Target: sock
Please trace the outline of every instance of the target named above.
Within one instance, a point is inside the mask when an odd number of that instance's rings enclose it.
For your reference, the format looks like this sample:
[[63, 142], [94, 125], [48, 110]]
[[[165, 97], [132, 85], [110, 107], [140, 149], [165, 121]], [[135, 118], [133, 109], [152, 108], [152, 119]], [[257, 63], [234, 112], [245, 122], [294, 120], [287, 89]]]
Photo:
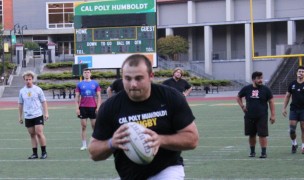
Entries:
[[295, 138], [293, 141], [292, 139], [292, 145], [297, 145], [297, 142]]
[[251, 153], [255, 153], [255, 146], [250, 146]]
[[84, 147], [88, 147], [87, 146], [86, 140], [83, 140], [82, 142], [82, 146]]
[[261, 149], [261, 153], [262, 155], [266, 155], [266, 147], [262, 147]]
[[41, 146], [41, 149], [42, 153], [46, 153], [46, 146]]
[[37, 150], [37, 148], [32, 148], [33, 154], [37, 155], [38, 148]]

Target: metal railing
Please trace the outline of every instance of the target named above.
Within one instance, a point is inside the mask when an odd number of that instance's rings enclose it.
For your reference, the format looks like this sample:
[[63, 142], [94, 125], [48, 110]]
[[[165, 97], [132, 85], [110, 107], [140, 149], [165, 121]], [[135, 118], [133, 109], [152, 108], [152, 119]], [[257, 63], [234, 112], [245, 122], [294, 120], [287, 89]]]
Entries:
[[290, 82], [288, 82], [288, 78], [292, 75], [296, 73], [295, 66], [298, 64], [296, 60], [284, 78], [280, 83], [279, 81], [279, 94], [281, 94], [282, 86], [284, 85], [286, 87], [288, 86]]

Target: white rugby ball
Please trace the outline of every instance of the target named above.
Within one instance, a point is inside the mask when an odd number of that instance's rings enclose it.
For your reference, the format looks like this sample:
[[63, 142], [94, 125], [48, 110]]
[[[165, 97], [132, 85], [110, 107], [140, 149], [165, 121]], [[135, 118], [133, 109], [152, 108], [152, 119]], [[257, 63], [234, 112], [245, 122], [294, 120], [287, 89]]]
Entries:
[[129, 122], [131, 123], [127, 123], [128, 127], [129, 137], [128, 135], [129, 140], [130, 141], [124, 145], [128, 148], [128, 150], [124, 150], [124, 152], [129, 159], [138, 164], [148, 164], [152, 161], [154, 157], [152, 147], [151, 149], [145, 141], [146, 137], [150, 137], [150, 135], [142, 133], [145, 129], [145, 127], [139, 124], [134, 122]]

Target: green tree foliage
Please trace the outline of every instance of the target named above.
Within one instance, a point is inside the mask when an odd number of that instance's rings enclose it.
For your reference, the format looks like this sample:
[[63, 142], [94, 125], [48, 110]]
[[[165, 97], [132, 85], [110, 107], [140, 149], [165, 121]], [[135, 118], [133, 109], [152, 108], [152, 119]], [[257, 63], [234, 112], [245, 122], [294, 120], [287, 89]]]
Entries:
[[178, 36], [166, 36], [168, 37], [158, 39], [157, 42], [157, 51], [160, 55], [169, 57], [171, 59], [176, 60], [178, 55], [182, 53], [187, 53], [189, 46], [187, 40], [182, 37]]
[[27, 48], [29, 50], [39, 50], [39, 46], [38, 43], [34, 42], [24, 42], [24, 48]]

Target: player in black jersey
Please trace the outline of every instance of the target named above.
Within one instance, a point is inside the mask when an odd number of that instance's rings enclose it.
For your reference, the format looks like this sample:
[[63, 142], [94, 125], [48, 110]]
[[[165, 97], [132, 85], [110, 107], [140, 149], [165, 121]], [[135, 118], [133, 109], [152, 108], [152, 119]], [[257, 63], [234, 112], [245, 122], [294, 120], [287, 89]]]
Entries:
[[123, 90], [123, 86], [122, 79], [120, 78], [118, 79], [117, 79], [108, 87], [106, 91], [107, 91], [108, 98], [110, 98], [113, 94], [113, 90], [115, 93], [116, 94]]
[[[255, 157], [256, 153], [255, 154], [256, 136], [257, 134], [259, 137], [259, 141], [261, 148], [261, 154], [260, 158], [266, 158], [267, 156], [266, 150], [267, 146], [268, 126], [268, 103], [270, 110], [271, 115], [270, 118], [270, 122], [273, 124], [275, 121], [275, 108], [274, 101], [272, 93], [268, 87], [263, 85], [263, 76], [262, 72], [253, 72], [252, 75], [252, 84], [244, 87], [240, 90], [236, 99], [241, 108], [245, 114], [244, 118], [245, 126], [245, 135], [249, 136], [250, 153], [249, 157]], [[243, 103], [242, 98], [245, 97], [246, 103], [246, 107]]]
[[292, 96], [292, 100], [290, 106], [289, 120], [289, 124], [290, 130], [289, 129], [290, 136], [292, 143], [291, 152], [296, 154], [298, 146], [296, 139], [296, 127], [298, 122], [300, 122], [301, 129], [302, 135], [301, 134], [302, 144], [302, 154], [304, 154], [304, 68], [303, 66], [299, 66], [297, 70], [297, 80], [293, 81], [288, 87], [285, 97], [282, 112], [283, 116], [286, 117], [287, 113], [286, 109], [290, 99]]
[[188, 96], [191, 93], [192, 89], [191, 85], [184, 79], [182, 79], [182, 77], [184, 73], [182, 69], [178, 67], [179, 68], [175, 68], [173, 72], [173, 77], [168, 79], [163, 82], [163, 84], [169, 86], [178, 90], [179, 92], [183, 93], [184, 96]]
[[[171, 179], [180, 180], [184, 179], [184, 175], [183, 159], [181, 156], [181, 151], [194, 149], [198, 144], [199, 137], [197, 128], [194, 121], [195, 118], [185, 98], [181, 93], [174, 89], [163, 85], [153, 84], [152, 81], [154, 76], [150, 60], [143, 55], [136, 54], [128, 57], [124, 62], [122, 66], [122, 75], [124, 90], [112, 97], [102, 104], [99, 110], [95, 127], [89, 147], [89, 151], [92, 159], [96, 161], [100, 160], [104, 160], [114, 154], [116, 170], [122, 180], [131, 179], [129, 180], [158, 179]], [[125, 149], [124, 144], [129, 141], [125, 138], [128, 135], [126, 131], [127, 126], [124, 124], [129, 122], [136, 122], [143, 125], [149, 129], [144, 131], [152, 137], [146, 142], [153, 148], [155, 156], [152, 162], [147, 165], [138, 165], [129, 160], [123, 151]]]

